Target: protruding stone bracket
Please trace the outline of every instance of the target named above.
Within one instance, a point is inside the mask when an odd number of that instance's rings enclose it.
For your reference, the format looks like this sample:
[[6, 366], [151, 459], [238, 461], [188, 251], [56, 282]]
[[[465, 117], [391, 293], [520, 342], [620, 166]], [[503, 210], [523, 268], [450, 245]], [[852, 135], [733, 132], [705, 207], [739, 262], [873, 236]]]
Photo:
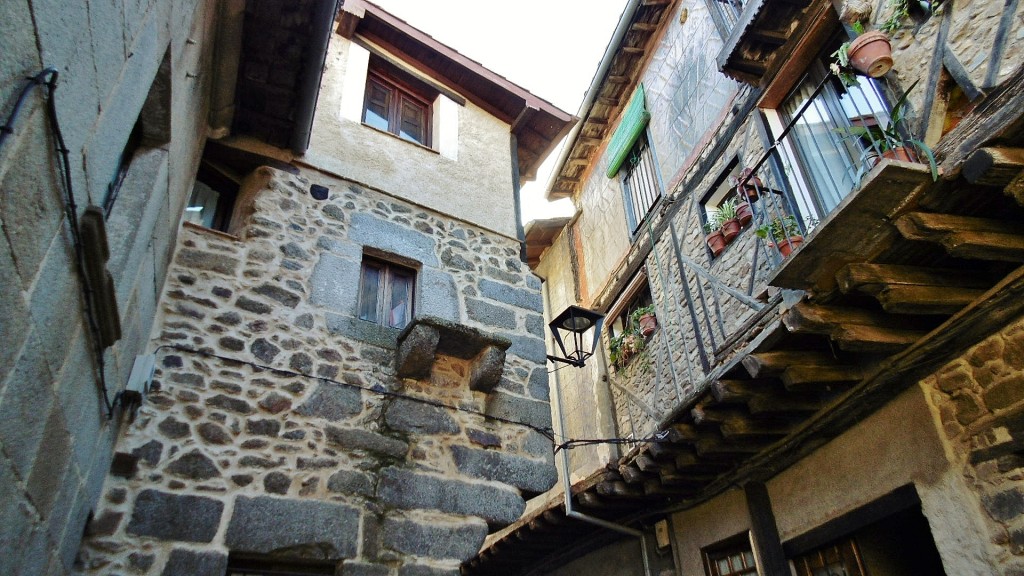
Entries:
[[398, 338], [396, 357], [396, 373], [401, 378], [428, 379], [438, 355], [448, 356], [470, 361], [469, 389], [488, 393], [493, 390], [501, 380], [503, 374], [506, 351], [511, 345], [511, 340], [486, 333], [478, 329], [433, 317], [425, 317], [416, 319], [402, 331]]

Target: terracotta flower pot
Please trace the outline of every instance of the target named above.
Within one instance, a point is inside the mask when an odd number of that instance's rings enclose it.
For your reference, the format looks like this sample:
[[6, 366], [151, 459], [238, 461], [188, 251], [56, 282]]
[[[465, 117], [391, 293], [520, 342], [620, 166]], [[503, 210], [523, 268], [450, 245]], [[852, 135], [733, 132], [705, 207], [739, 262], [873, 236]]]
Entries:
[[901, 146], [899, 147], [890, 149], [883, 152], [882, 156], [886, 158], [907, 162], [917, 162], [917, 160], [911, 156], [910, 151], [905, 147]]
[[651, 314], [646, 314], [641, 316], [640, 317], [638, 322], [640, 332], [645, 338], [654, 332], [657, 326], [657, 321], [655, 315]]
[[790, 236], [788, 240], [775, 245], [784, 259], [788, 257], [792, 251], [798, 248], [802, 244], [804, 240], [802, 236]]
[[709, 233], [706, 238], [707, 245], [715, 257], [719, 256], [725, 248], [726, 244], [723, 232], [720, 230], [716, 230], [716, 231]]
[[731, 243], [741, 231], [740, 221], [734, 218], [723, 222], [721, 229], [724, 235], [726, 244]]
[[890, 41], [887, 35], [881, 31], [873, 30], [860, 35], [851, 42], [848, 50], [848, 54], [851, 65], [860, 72], [874, 78], [880, 77], [887, 73], [893, 66], [893, 61]]
[[737, 208], [736, 213], [741, 227], [744, 227], [750, 223], [752, 219], [752, 208], [748, 202], [742, 202]]

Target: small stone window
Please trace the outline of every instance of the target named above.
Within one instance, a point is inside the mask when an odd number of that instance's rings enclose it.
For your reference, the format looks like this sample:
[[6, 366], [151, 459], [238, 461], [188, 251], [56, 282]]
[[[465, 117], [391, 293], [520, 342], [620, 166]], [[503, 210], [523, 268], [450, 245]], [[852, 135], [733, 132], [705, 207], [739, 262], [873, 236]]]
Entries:
[[706, 576], [756, 576], [758, 573], [748, 533], [744, 532], [708, 547], [702, 550]]
[[436, 90], [432, 90], [423, 83], [376, 58], [371, 58], [367, 79], [362, 120], [364, 124], [393, 134], [400, 138], [426, 146], [431, 146], [432, 101], [437, 97]]
[[414, 269], [370, 256], [364, 256], [361, 271], [358, 308], [358, 319], [393, 328], [404, 328], [410, 321], [413, 316], [413, 308], [416, 273]]
[[259, 556], [238, 556], [231, 554], [228, 559], [228, 565], [226, 576], [331, 576], [341, 575], [341, 562], [325, 562], [288, 560]]

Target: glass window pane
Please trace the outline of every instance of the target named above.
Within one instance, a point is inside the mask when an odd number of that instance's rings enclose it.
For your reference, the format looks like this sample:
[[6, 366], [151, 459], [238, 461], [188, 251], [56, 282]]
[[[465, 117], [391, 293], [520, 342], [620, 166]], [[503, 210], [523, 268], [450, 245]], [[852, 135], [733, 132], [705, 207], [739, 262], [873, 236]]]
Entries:
[[372, 266], [364, 263], [362, 271], [359, 299], [359, 308], [358, 315], [359, 319], [374, 322], [378, 322], [378, 297], [381, 287], [381, 269]]
[[390, 326], [398, 328], [404, 327], [410, 319], [412, 308], [413, 280], [413, 276], [400, 272], [396, 272], [393, 276], [388, 322]]
[[389, 111], [392, 94], [390, 89], [372, 78], [369, 78], [367, 86], [365, 108], [363, 121], [367, 124], [371, 126], [385, 131], [389, 130]]

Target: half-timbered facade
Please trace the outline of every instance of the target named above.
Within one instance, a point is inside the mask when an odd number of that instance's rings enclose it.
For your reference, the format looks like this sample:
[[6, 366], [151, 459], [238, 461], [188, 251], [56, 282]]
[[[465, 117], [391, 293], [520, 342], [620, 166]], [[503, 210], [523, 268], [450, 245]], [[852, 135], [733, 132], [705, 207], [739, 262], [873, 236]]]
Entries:
[[[488, 540], [482, 553], [463, 566], [463, 574], [815, 574], [842, 569], [848, 574], [992, 574], [1024, 571], [1021, 465], [1024, 398], [1024, 268], [1021, 126], [1023, 58], [1011, 39], [1022, 31], [1017, 5], [949, 1], [900, 11], [900, 3], [640, 1], [629, 2], [593, 84], [550, 184], [549, 196], [573, 198], [576, 216], [527, 227], [550, 315], [573, 303], [607, 314], [601, 348], [584, 368], [553, 371], [552, 394], [562, 486], [536, 502], [523, 519]], [[846, 84], [831, 70], [836, 53], [860, 28], [886, 31], [895, 64], [887, 74]], [[713, 228], [746, 204], [724, 248], [712, 247]], [[658, 328], [643, 334], [633, 320], [651, 310]], [[914, 151], [893, 158], [900, 143]]]

